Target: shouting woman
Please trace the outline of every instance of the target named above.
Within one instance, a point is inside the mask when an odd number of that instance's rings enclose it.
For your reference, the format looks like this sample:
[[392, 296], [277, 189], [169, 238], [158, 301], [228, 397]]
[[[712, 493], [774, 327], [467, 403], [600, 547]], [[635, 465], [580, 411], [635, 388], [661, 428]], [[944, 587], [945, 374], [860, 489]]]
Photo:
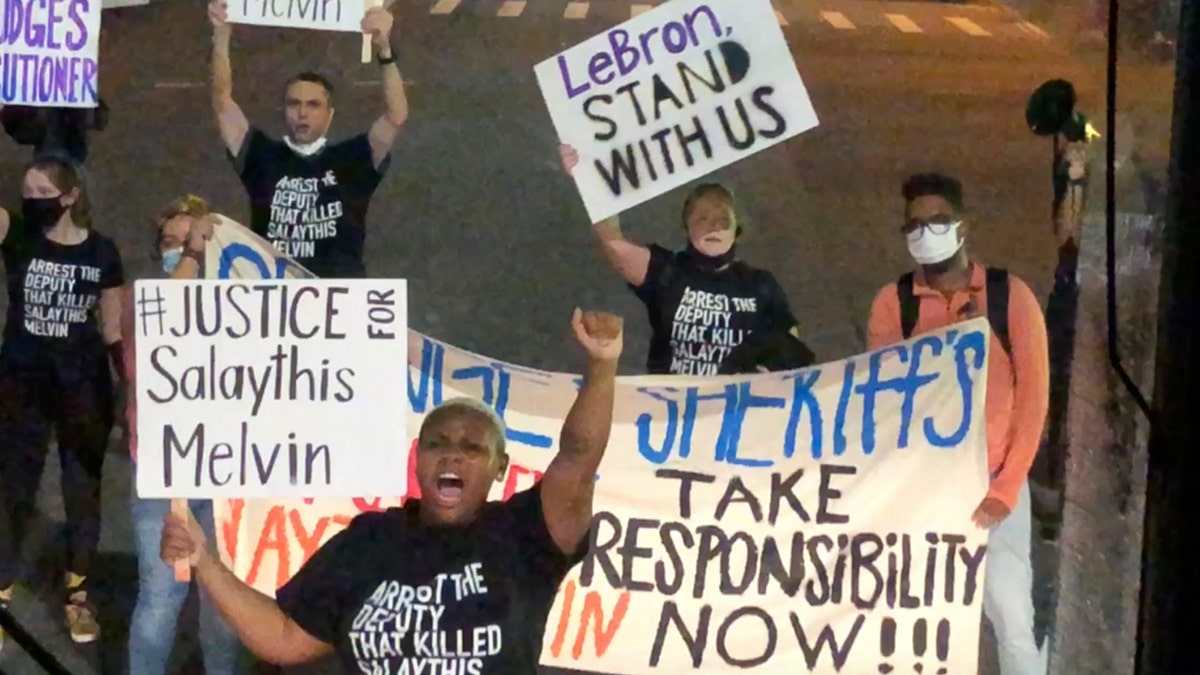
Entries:
[[117, 374], [124, 373], [120, 329], [121, 287], [125, 281], [121, 258], [113, 241], [93, 230], [87, 189], [78, 166], [66, 159], [36, 159], [24, 174], [21, 209], [17, 213], [0, 210], [0, 247], [6, 272], [9, 306], [0, 352], [0, 491], [8, 514], [0, 514], [0, 605], [12, 600], [21, 530], [35, 509], [36, 495], [47, 457], [50, 432], [54, 430], [61, 463], [63, 497], [69, 542], [68, 566], [64, 591], [66, 624], [75, 643], [93, 642], [99, 635], [94, 606], [89, 602], [85, 581], [99, 542], [101, 471], [114, 416], [114, 389], [110, 358]]
[[403, 507], [359, 515], [341, 532], [328, 541], [272, 599], [251, 588], [224, 567], [197, 523], [169, 516], [161, 537], [163, 561], [189, 560], [198, 579], [247, 647], [266, 662], [295, 666], [334, 651], [351, 671], [401, 673], [449, 672], [500, 675], [536, 672], [546, 620], [563, 577], [581, 560], [587, 547], [596, 473], [608, 442], [613, 415], [616, 364], [622, 348], [622, 323], [619, 317], [576, 311], [571, 325], [590, 359], [576, 399], [562, 427], [558, 452], [537, 485], [502, 502], [487, 501], [491, 486], [504, 478], [508, 464], [505, 424], [489, 406], [472, 399], [448, 400], [427, 414], [418, 436], [416, 474], [422, 498], [408, 500]]
[[[772, 274], [736, 259], [736, 243], [742, 231], [737, 221], [732, 192], [716, 182], [698, 185], [684, 201], [681, 221], [689, 241], [684, 250], [674, 252], [656, 244], [647, 246], [625, 239], [616, 216], [593, 225], [607, 259], [646, 307], [652, 332], [646, 371], [652, 374], [717, 375], [724, 361], [749, 335], [756, 332], [798, 335], [798, 327], [784, 292]], [[559, 148], [564, 171], [570, 176], [580, 160], [575, 148], [564, 144]]]

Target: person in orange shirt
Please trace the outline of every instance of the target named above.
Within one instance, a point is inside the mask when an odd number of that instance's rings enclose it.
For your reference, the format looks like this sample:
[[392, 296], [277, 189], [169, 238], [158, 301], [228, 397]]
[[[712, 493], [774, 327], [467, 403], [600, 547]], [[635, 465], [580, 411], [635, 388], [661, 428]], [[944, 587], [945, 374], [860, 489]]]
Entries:
[[986, 398], [986, 426], [991, 484], [980, 504], [972, 504], [974, 523], [990, 530], [983, 607], [996, 633], [1001, 675], [1046, 675], [1047, 658], [1036, 642], [1032, 596], [1031, 509], [1027, 477], [1040, 444], [1047, 413], [1049, 390], [1049, 366], [1046, 328], [1040, 305], [1025, 282], [1001, 269], [989, 269], [967, 256], [961, 182], [938, 173], [911, 176], [901, 189], [906, 206], [902, 232], [918, 269], [881, 289], [872, 303], [868, 325], [868, 347], [873, 351], [968, 319], [987, 316], [992, 327]]

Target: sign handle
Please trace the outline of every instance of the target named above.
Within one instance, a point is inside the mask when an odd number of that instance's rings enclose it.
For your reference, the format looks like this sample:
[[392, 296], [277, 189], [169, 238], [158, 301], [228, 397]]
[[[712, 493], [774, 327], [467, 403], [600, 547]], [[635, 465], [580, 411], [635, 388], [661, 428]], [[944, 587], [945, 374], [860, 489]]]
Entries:
[[[190, 582], [191, 578], [189, 560], [183, 559], [175, 561], [174, 566], [175, 580], [178, 582]], [[171, 499], [171, 513], [176, 517], [182, 519], [185, 523], [190, 517], [187, 501], [186, 499]]]

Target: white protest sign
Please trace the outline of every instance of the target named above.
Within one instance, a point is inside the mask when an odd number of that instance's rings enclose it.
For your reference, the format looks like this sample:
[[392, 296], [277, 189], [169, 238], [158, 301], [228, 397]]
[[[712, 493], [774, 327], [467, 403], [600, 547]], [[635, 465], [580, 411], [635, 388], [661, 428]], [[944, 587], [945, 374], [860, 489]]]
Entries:
[[592, 222], [602, 220], [814, 127], [819, 123], [769, 0], [672, 0], [571, 48], [535, 66], [537, 80], [559, 138], [577, 149], [581, 158], [573, 176]]
[[284, 279], [263, 281], [161, 280], [138, 281], [135, 286], [138, 435], [137, 489], [140, 497], [162, 498], [328, 496], [393, 493], [406, 487], [407, 427], [405, 423], [407, 318], [406, 282], [399, 280], [350, 280]]
[[367, 7], [364, 0], [229, 0], [228, 5], [228, 19], [231, 23], [348, 32], [361, 32], [361, 23]]
[[102, 4], [83, 0], [0, 0], [0, 103], [40, 107], [91, 108], [98, 105], [98, 51]]

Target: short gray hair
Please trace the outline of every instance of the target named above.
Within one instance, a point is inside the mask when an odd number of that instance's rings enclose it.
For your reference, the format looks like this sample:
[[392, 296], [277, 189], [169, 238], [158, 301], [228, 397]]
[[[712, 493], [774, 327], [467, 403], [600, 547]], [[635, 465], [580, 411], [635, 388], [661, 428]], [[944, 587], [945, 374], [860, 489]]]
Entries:
[[493, 426], [497, 439], [497, 451], [499, 455], [506, 455], [506, 424], [493, 407], [477, 399], [469, 397], [457, 397], [445, 401], [431, 409], [427, 414], [419, 432], [419, 437], [423, 437], [426, 425], [435, 418], [455, 412], [469, 411], [479, 413], [487, 417]]

